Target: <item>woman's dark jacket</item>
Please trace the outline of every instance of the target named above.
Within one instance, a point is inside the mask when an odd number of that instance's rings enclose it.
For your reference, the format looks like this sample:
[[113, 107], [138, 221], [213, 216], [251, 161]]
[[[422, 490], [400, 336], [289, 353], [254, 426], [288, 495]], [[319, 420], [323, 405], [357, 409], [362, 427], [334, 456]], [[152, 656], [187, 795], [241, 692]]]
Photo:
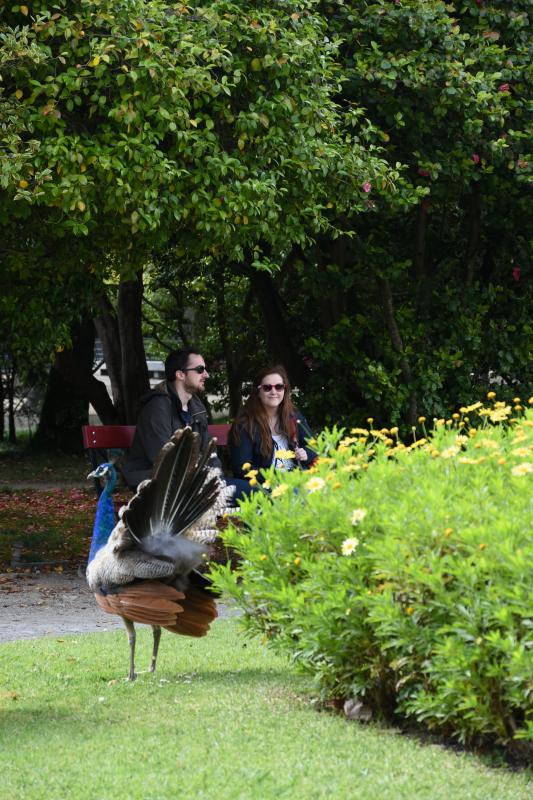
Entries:
[[[243, 464], [250, 464], [252, 469], [257, 470], [271, 466], [274, 452], [274, 443], [272, 439], [272, 449], [270, 455], [266, 457], [260, 453], [261, 442], [259, 428], [254, 429], [252, 438], [242, 425], [235, 423], [228, 439], [228, 446], [233, 474], [237, 478], [243, 478], [247, 470], [243, 470]], [[295, 412], [291, 417], [290, 423], [291, 427], [289, 439], [289, 448], [303, 447], [309, 456], [307, 462], [295, 462], [305, 469], [309, 467], [316, 457], [316, 453], [306, 445], [306, 440], [312, 437], [312, 433], [305, 418], [299, 412]], [[257, 476], [259, 481], [261, 482], [261, 476]]]
[[[171, 437], [175, 431], [188, 425], [201, 436], [202, 447], [206, 446], [209, 440], [207, 410], [197, 396], [193, 395], [188, 403], [188, 410], [191, 416], [190, 422], [184, 417], [181, 402], [175, 391], [172, 383], [164, 381], [141, 397], [139, 414], [137, 419], [135, 436], [126, 461], [122, 466], [122, 471], [128, 485], [134, 489], [143, 480], [149, 478], [153, 464], [162, 447]], [[213, 458], [209, 465], [220, 467], [219, 458]]]

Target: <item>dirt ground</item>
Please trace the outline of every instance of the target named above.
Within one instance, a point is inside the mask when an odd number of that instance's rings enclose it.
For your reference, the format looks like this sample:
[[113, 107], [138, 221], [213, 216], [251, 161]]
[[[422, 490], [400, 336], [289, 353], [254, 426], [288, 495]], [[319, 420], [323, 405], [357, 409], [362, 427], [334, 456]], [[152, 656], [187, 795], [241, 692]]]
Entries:
[[[86, 584], [85, 578], [75, 573], [44, 573], [34, 572], [29, 574], [21, 573], [0, 573], [0, 643], [20, 639], [34, 638], [47, 635], [59, 635], [118, 629], [123, 629], [123, 624], [119, 618], [101, 611]], [[219, 617], [232, 616], [237, 611], [218, 603]]]

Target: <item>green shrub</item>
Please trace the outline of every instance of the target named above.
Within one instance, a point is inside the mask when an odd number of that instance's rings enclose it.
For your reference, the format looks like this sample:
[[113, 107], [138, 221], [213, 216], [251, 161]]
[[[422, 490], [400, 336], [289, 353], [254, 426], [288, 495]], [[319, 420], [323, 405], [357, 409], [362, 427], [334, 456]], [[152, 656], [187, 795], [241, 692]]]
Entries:
[[475, 404], [449, 420], [436, 420], [432, 433], [408, 446], [396, 441], [397, 430], [326, 430], [317, 439], [318, 461], [311, 471], [267, 472], [269, 492], [259, 492], [241, 508], [246, 529], [228, 529], [224, 540], [243, 556], [236, 573], [225, 567], [215, 569], [218, 585], [237, 599], [245, 611], [245, 623], [251, 631], [263, 633], [275, 646], [290, 652], [297, 664], [314, 675], [322, 699], [364, 697], [378, 715], [415, 720], [429, 728], [469, 744], [488, 741], [528, 750], [533, 742], [533, 410], [524, 412], [517, 399], [514, 413], [502, 403]]

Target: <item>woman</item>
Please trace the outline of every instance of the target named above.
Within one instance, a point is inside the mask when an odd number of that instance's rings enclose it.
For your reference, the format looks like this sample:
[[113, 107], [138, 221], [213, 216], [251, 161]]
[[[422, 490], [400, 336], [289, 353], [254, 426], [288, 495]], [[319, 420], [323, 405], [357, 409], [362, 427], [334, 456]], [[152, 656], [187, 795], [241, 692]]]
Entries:
[[[305, 444], [305, 440], [312, 435], [306, 420], [295, 408], [290, 398], [290, 385], [286, 370], [280, 365], [263, 369], [257, 375], [250, 395], [239, 412], [230, 432], [228, 443], [233, 473], [236, 478], [244, 477], [245, 473], [250, 469], [258, 470], [273, 465], [277, 468], [290, 470], [297, 467], [308, 468], [317, 455]], [[294, 453], [295, 458], [287, 458], [283, 452], [289, 450]], [[256, 477], [261, 481], [261, 476]]]

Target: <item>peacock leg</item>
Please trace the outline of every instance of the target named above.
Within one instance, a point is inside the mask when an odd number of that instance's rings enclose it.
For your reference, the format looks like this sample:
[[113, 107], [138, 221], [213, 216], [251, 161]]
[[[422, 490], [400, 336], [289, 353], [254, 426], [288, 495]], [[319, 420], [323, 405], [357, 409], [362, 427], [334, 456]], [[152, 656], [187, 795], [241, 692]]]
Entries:
[[127, 630], [130, 648], [130, 669], [128, 677], [128, 680], [134, 681], [136, 677], [134, 660], [135, 658], [135, 652], [136, 634], [133, 622], [129, 620], [124, 617], [122, 618]]
[[160, 639], [161, 637], [161, 626], [152, 625], [153, 637], [153, 648], [151, 664], [149, 672], [155, 672], [157, 658]]

